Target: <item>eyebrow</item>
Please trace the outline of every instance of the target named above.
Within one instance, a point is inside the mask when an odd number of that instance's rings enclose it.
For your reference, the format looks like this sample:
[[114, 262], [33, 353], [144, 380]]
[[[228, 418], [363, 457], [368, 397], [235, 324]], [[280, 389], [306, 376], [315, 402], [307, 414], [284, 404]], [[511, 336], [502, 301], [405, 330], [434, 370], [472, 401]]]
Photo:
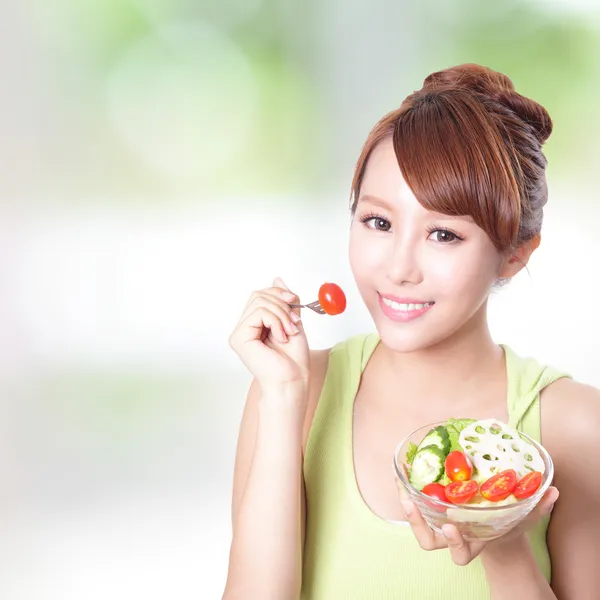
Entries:
[[[382, 198], [369, 194], [360, 195], [357, 205], [365, 201], [391, 211], [393, 210], [393, 206]], [[437, 218], [447, 220], [463, 220], [471, 223], [475, 222], [472, 216], [468, 215], [450, 215], [433, 211], [429, 211]]]
[[362, 202], [368, 202], [379, 206], [386, 209], [391, 210], [392, 206], [383, 199], [373, 195], [368, 194], [364, 194], [359, 197], [357, 204], [359, 204]]

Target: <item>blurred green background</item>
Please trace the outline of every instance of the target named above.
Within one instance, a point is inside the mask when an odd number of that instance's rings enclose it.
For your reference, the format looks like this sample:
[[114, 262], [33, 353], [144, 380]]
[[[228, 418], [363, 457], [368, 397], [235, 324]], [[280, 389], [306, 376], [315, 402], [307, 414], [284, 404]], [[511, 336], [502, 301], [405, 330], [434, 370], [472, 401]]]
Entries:
[[249, 378], [226, 342], [249, 293], [279, 275], [308, 301], [324, 280], [338, 281], [348, 292], [349, 311], [335, 319], [305, 317], [311, 345], [321, 348], [372, 326], [353, 286], [346, 258], [349, 183], [364, 139], [375, 122], [417, 87], [430, 72], [463, 62], [478, 62], [508, 74], [520, 92], [545, 104], [556, 122], [548, 145], [550, 196], [543, 243], [529, 269], [493, 300], [490, 319], [497, 339], [563, 367], [584, 381], [600, 385], [595, 359], [600, 320], [593, 306], [598, 290], [593, 266], [600, 253], [595, 224], [600, 216], [596, 187], [600, 147], [600, 121], [596, 114], [600, 87], [600, 11], [595, 1], [508, 1], [489, 6], [470, 0], [401, 3], [392, 1], [186, 0], [24, 0], [4, 7], [0, 28], [3, 92], [0, 98], [2, 197], [0, 227], [0, 313], [5, 341], [0, 350], [0, 464], [3, 474], [0, 596], [4, 599], [220, 598], [227, 568], [231, 482], [237, 430]]

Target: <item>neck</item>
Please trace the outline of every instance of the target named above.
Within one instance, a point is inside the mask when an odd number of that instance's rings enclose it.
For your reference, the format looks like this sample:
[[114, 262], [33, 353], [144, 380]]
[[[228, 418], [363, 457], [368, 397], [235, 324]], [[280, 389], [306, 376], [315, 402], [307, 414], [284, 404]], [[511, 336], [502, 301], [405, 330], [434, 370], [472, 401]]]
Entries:
[[453, 405], [456, 409], [464, 400], [465, 408], [469, 405], [472, 398], [481, 394], [482, 382], [490, 383], [504, 376], [504, 354], [502, 349], [492, 340], [487, 321], [487, 311], [485, 305], [464, 327], [442, 342], [418, 351], [406, 353], [395, 352], [381, 344], [381, 354], [382, 362], [391, 373], [390, 375], [415, 397], [427, 398], [428, 407], [432, 408]]

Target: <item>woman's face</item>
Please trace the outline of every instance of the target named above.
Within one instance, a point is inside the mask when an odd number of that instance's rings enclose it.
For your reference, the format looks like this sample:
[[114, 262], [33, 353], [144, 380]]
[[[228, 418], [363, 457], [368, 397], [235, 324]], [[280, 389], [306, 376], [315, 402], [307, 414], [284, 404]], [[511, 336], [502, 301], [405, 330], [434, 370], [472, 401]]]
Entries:
[[391, 140], [382, 141], [374, 150], [368, 162], [350, 233], [350, 263], [360, 293], [373, 319], [383, 342], [395, 351], [406, 352], [427, 348], [439, 343], [463, 328], [478, 322], [475, 318], [484, 311], [487, 298], [505, 262], [486, 233], [468, 217], [451, 217], [426, 210], [417, 200], [404, 180], [396, 159]]

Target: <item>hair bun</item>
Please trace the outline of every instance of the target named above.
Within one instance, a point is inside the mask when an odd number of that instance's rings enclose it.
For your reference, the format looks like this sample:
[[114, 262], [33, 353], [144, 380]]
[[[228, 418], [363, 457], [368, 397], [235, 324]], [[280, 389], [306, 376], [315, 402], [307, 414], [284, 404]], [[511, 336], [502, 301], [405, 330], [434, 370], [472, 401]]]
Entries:
[[500, 72], [475, 64], [463, 64], [433, 73], [424, 80], [423, 91], [427, 92], [451, 88], [466, 88], [501, 104], [516, 114], [519, 118], [530, 126], [535, 136], [542, 145], [547, 140], [552, 132], [553, 124], [549, 114], [544, 107], [536, 102], [517, 93], [510, 78]]

